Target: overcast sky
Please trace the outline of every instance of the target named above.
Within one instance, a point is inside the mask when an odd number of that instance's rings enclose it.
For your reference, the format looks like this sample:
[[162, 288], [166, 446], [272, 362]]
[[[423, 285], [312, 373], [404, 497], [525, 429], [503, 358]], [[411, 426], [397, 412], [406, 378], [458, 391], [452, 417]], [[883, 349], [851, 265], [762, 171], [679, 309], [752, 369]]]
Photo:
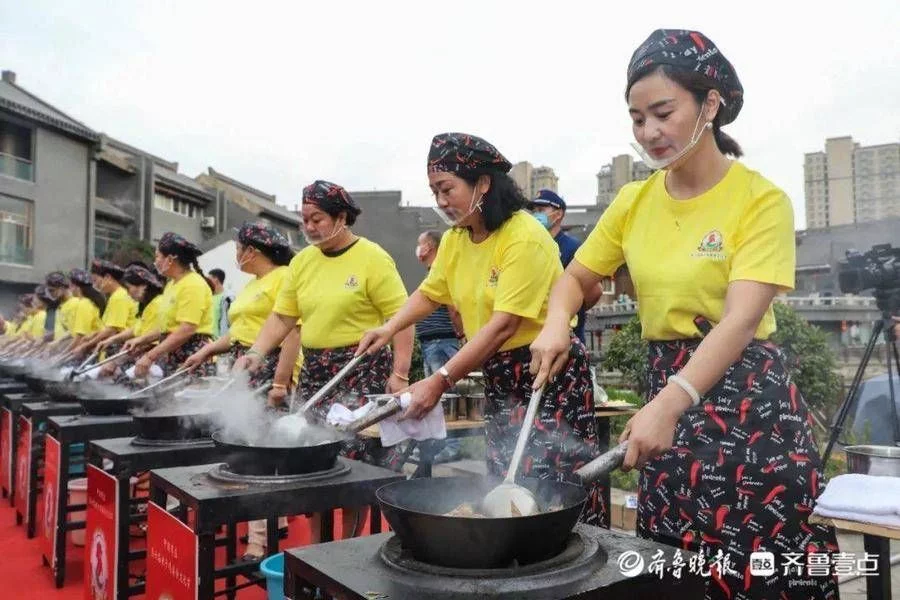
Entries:
[[840, 2], [833, 9], [823, 2], [652, 2], [467, 2], [239, 2], [80, 2], [0, 0], [0, 67], [17, 71], [19, 84], [95, 129], [180, 164], [180, 171], [193, 177], [208, 166], [277, 196], [280, 204], [295, 205], [303, 185], [317, 178], [330, 179], [352, 190], [402, 189], [404, 203], [430, 203], [424, 167], [431, 135], [444, 131], [464, 131], [485, 137], [511, 160], [553, 167], [560, 178], [560, 191], [571, 204], [592, 204], [596, 191], [596, 172], [616, 154], [631, 152], [630, 122], [623, 97], [626, 64], [635, 47], [655, 28], [693, 28], [706, 33], [735, 66], [745, 89], [745, 105], [737, 121], [725, 129], [744, 146], [745, 162], [785, 189], [794, 201], [797, 228], [804, 226], [802, 154], [824, 148], [825, 137], [851, 135], [863, 145], [900, 141], [900, 4], [896, 0]]

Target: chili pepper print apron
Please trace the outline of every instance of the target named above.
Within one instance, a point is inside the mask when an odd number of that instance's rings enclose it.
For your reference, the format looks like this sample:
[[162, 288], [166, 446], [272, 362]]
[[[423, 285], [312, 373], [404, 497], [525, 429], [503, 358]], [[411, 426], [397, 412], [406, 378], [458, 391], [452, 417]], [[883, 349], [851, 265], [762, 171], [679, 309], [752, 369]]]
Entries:
[[[178, 348], [172, 351], [158, 361], [158, 364], [163, 371], [164, 376], [169, 376], [176, 372], [185, 360], [205, 345], [211, 341], [211, 337], [203, 334], [194, 334]], [[215, 363], [208, 361], [198, 366], [191, 375], [195, 377], [212, 376], [216, 374]]]
[[[562, 372], [545, 387], [536, 419], [520, 467], [519, 476], [553, 480], [583, 485], [574, 471], [599, 455], [593, 389], [586, 350], [581, 342], [573, 337], [569, 360]], [[490, 475], [504, 478], [509, 466], [532, 392], [533, 377], [528, 370], [532, 354], [527, 346], [494, 354], [482, 367], [485, 378], [485, 430], [487, 450], [487, 470]], [[609, 527], [609, 514], [600, 482], [588, 487], [588, 499], [580, 521], [596, 526]]]
[[[384, 393], [393, 368], [393, 360], [390, 348], [386, 346], [373, 355], [362, 360], [324, 400], [314, 410], [323, 420], [332, 405], [337, 402], [353, 411], [366, 403], [366, 395]], [[304, 358], [298, 390], [301, 401], [310, 398], [335, 376], [355, 356], [356, 346], [335, 348], [317, 349], [303, 348]], [[379, 440], [357, 437], [344, 443], [341, 453], [345, 457], [397, 470], [401, 467], [399, 454], [391, 449], [382, 447]]]
[[[770, 342], [754, 341], [703, 399], [701, 405], [687, 410], [676, 425], [673, 449], [647, 463], [640, 477], [638, 504], [638, 535], [687, 550], [701, 551], [709, 558], [721, 550], [729, 569], [714, 568], [707, 584], [706, 598], [735, 600], [839, 598], [834, 578], [809, 576], [806, 553], [821, 555], [837, 551], [834, 529], [806, 522], [818, 496], [824, 488], [820, 458], [812, 434], [809, 411], [796, 386], [790, 381], [780, 349]], [[650, 342], [649, 390], [651, 399], [663, 389], [667, 380], [688, 362], [700, 340]], [[750, 553], [756, 551], [774, 553], [776, 573], [768, 577], [750, 574]], [[803, 568], [790, 567], [786, 576], [783, 567], [799, 560]]]
[[[261, 363], [260, 367], [248, 380], [249, 387], [254, 388], [270, 383], [274, 380], [275, 374], [280, 356], [281, 348], [277, 347], [265, 355]], [[247, 352], [249, 348], [240, 344], [233, 344], [229, 350], [224, 356], [227, 361], [232, 365]]]

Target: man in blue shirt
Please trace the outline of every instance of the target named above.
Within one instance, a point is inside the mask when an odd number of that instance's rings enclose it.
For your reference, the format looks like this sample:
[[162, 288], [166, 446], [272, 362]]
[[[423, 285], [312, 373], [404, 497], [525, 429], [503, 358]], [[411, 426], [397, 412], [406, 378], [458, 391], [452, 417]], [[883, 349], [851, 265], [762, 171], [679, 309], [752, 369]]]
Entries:
[[[536, 198], [529, 203], [528, 208], [536, 218], [546, 227], [557, 243], [559, 248], [561, 261], [564, 268], [568, 266], [582, 242], [566, 234], [562, 229], [562, 223], [564, 219], [566, 210], [566, 203], [558, 194], [548, 189], [541, 189]], [[587, 299], [578, 313], [577, 324], [574, 331], [577, 337], [583, 342], [585, 341], [584, 328], [585, 324], [586, 306], [592, 306], [599, 298], [599, 294], [597, 298]]]

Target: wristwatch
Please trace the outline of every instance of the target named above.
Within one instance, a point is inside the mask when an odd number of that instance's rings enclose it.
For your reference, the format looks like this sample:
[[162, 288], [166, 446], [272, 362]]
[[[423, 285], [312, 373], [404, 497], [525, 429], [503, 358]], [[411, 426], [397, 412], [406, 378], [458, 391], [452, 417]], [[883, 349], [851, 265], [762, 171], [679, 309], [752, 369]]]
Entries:
[[451, 377], [446, 367], [442, 366], [438, 371], [438, 372], [444, 380], [448, 388], [448, 389], [454, 387], [454, 382]]

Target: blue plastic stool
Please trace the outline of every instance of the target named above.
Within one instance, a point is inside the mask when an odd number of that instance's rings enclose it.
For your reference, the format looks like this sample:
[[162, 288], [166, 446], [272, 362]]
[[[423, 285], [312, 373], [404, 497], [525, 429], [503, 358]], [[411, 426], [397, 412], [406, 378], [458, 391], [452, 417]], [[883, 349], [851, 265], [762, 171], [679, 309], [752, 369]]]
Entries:
[[266, 578], [266, 583], [268, 600], [285, 600], [284, 591], [284, 553], [278, 553], [267, 558], [260, 563], [260, 569]]

